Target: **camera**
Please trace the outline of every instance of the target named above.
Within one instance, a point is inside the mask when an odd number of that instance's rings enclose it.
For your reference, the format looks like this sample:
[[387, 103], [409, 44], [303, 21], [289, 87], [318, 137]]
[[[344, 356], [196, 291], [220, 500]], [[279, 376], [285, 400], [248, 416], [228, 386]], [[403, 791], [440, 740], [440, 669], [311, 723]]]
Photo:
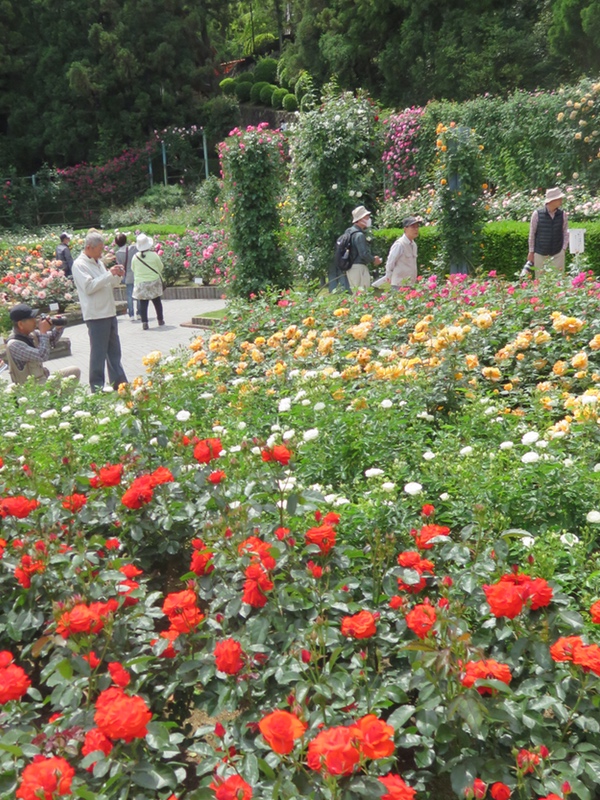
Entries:
[[68, 322], [67, 316], [63, 315], [50, 316], [42, 313], [38, 319], [48, 321], [55, 327], [65, 327]]

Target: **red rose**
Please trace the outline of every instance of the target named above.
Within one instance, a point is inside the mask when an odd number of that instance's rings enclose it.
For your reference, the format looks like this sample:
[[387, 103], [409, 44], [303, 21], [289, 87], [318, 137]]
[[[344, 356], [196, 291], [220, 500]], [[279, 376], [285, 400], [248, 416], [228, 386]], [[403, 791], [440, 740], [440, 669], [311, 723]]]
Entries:
[[210, 483], [216, 485], [221, 483], [226, 477], [226, 473], [222, 470], [218, 470], [210, 473], [207, 479]]
[[253, 796], [252, 788], [238, 775], [233, 775], [225, 780], [217, 776], [209, 786], [215, 793], [216, 800], [250, 800]]
[[130, 675], [119, 662], [110, 662], [108, 665], [109, 672], [114, 683], [121, 688], [125, 688], [130, 682]]
[[122, 504], [135, 511], [151, 501], [153, 497], [153, 491], [152, 480], [149, 475], [144, 475], [135, 479], [129, 488], [124, 494], [121, 499]]
[[283, 527], [279, 527], [274, 531], [276, 538], [280, 541], [284, 541], [285, 537], [289, 535], [290, 531], [290, 529]]
[[265, 569], [270, 570], [274, 569], [276, 565], [276, 560], [271, 554], [271, 545], [263, 541], [256, 536], [250, 536], [238, 545], [238, 554], [241, 556], [247, 554], [258, 557]]
[[435, 513], [435, 507], [431, 504], [424, 504], [421, 510], [422, 516], [427, 518]]
[[21, 667], [13, 663], [13, 655], [8, 651], [3, 651], [0, 655], [0, 706], [11, 700], [18, 700], [26, 693], [31, 684], [31, 682], [24, 671]]
[[40, 560], [34, 560], [28, 555], [26, 554], [22, 556], [19, 567], [15, 568], [15, 577], [24, 588], [30, 588], [31, 584], [31, 576], [36, 573], [43, 573], [46, 568], [44, 562]]
[[263, 608], [267, 601], [265, 592], [273, 590], [274, 585], [261, 565], [257, 563], [249, 566], [245, 572], [247, 579], [244, 583], [242, 601], [256, 608]]
[[20, 800], [39, 800], [43, 798], [47, 800], [52, 800], [57, 797], [71, 794], [71, 783], [76, 771], [63, 757], [53, 757], [45, 758], [41, 755], [38, 759], [24, 768], [20, 785], [15, 796]]
[[315, 579], [321, 578], [323, 574], [323, 568], [319, 565], [315, 564], [311, 559], [307, 563], [307, 568], [311, 573]]
[[343, 617], [341, 624], [341, 631], [342, 635], [358, 639], [364, 639], [369, 638], [376, 633], [376, 618], [374, 614], [369, 611], [364, 610], [352, 616]]
[[103, 487], [107, 487], [119, 485], [121, 481], [123, 472], [123, 464], [116, 464], [114, 465], [107, 465], [99, 470], [97, 478], [97, 485]]
[[573, 661], [573, 657], [575, 649], [582, 646], [583, 642], [579, 636], [572, 636], [568, 637], [560, 637], [550, 648], [550, 654], [554, 661], [561, 662]]
[[400, 776], [391, 773], [386, 776], [377, 778], [385, 787], [387, 792], [381, 796], [380, 800], [413, 800], [417, 791], [409, 787]]
[[322, 731], [309, 743], [307, 757], [307, 764], [309, 768], [315, 771], [323, 770], [332, 775], [350, 775], [360, 760], [360, 753], [358, 745], [358, 732], [352, 727], [338, 726]]
[[406, 614], [406, 621], [407, 627], [415, 633], [419, 638], [424, 639], [435, 623], [437, 619], [436, 612], [432, 606], [423, 603], [417, 605], [410, 611]]
[[87, 661], [91, 669], [94, 670], [101, 664], [101, 661], [93, 651], [89, 651], [91, 653], [82, 655], [82, 658]]
[[119, 571], [129, 579], [133, 579], [143, 574], [143, 570], [140, 569], [133, 564], [129, 563], [130, 564], [125, 564], [119, 567]]
[[182, 633], [188, 633], [194, 629], [204, 618], [204, 616], [197, 607], [197, 598], [195, 593], [191, 590], [184, 590], [184, 591], [170, 594], [166, 597], [162, 608], [163, 612], [169, 618], [172, 628]]
[[199, 463], [206, 464], [210, 463], [214, 459], [218, 458], [223, 448], [220, 439], [216, 438], [210, 438], [198, 441], [194, 448], [193, 455]]
[[[513, 677], [507, 664], [501, 664], [494, 660], [468, 661], [465, 666], [465, 674], [461, 681], [462, 685], [466, 687], [471, 687], [479, 680], [498, 680], [503, 682], [508, 685]], [[481, 695], [492, 694], [493, 692], [492, 687], [481, 686], [476, 689]]]
[[538, 754], [522, 748], [517, 754], [517, 765], [522, 774], [533, 773], [535, 768], [540, 762], [540, 758]]
[[483, 800], [487, 791], [487, 786], [480, 778], [476, 778], [474, 781], [472, 786], [465, 789], [465, 795], [468, 797], [474, 798], [474, 800]]
[[64, 497], [62, 503], [63, 508], [75, 513], [85, 506], [87, 502], [87, 497], [82, 494], [75, 493]]
[[593, 624], [600, 624], [600, 600], [596, 600], [590, 608], [590, 612], [592, 619]]
[[189, 569], [195, 573], [199, 577], [210, 574], [214, 569], [214, 565], [212, 561], [214, 554], [212, 551], [207, 550], [202, 542], [200, 542], [200, 547], [194, 549], [192, 555]]
[[96, 702], [96, 711], [94, 719], [99, 729], [111, 740], [123, 739], [127, 744], [135, 738], [144, 738], [147, 733], [147, 725], [153, 716], [142, 697], [126, 695], [121, 688], [111, 687], [100, 694]]
[[276, 445], [271, 448], [265, 448], [261, 453], [262, 460], [265, 462], [275, 461], [285, 466], [288, 465], [293, 453], [284, 445]]
[[487, 601], [494, 616], [498, 618], [505, 617], [512, 619], [520, 614], [524, 606], [524, 602], [521, 589], [515, 585], [505, 581], [501, 581], [495, 584], [483, 586]]
[[576, 646], [573, 653], [573, 663], [574, 663], [582, 667], [586, 671], [590, 671], [597, 675], [600, 675], [600, 648], [597, 644], [585, 645]]
[[[83, 756], [86, 756], [93, 752], [100, 751], [107, 755], [112, 751], [113, 747], [112, 743], [99, 728], [93, 728], [86, 733], [81, 752]], [[87, 767], [87, 771], [92, 772], [96, 762]]]
[[219, 671], [230, 675], [234, 675], [240, 672], [244, 665], [242, 658], [243, 652], [241, 644], [231, 637], [216, 643], [214, 652], [216, 667]]
[[153, 488], [157, 486], [172, 482], [174, 481], [174, 477], [169, 469], [163, 466], [161, 466], [149, 475], [150, 484]]
[[0, 499], [0, 517], [12, 516], [20, 519], [26, 517], [34, 510], [39, 507], [40, 502], [34, 499], [30, 500], [23, 496], [16, 496]]
[[336, 543], [336, 533], [334, 529], [330, 524], [324, 523], [323, 525], [309, 529], [305, 535], [305, 541], [307, 545], [317, 545], [319, 548], [322, 554], [327, 555]]
[[391, 597], [389, 601], [389, 605], [393, 610], [397, 610], [403, 606], [405, 601], [401, 596], [397, 595]]
[[531, 610], [537, 610], [540, 608], [548, 606], [553, 596], [553, 590], [549, 585], [545, 579], [539, 578], [530, 580], [524, 584], [524, 597], [525, 601], [530, 601], [530, 606]]
[[490, 790], [490, 794], [493, 800], [508, 800], [511, 796], [512, 792], [510, 788], [505, 784], [501, 782], [496, 782], [491, 786]]
[[[170, 643], [161, 651], [160, 656], [164, 658], [174, 658], [178, 655], [178, 651], [173, 646], [173, 642], [179, 637], [179, 631], [172, 628], [170, 630], [160, 632], [160, 638], [167, 640]], [[151, 646], [155, 646], [160, 639], [153, 639], [150, 643]]]
[[341, 518], [339, 514], [335, 512], [329, 511], [323, 518], [323, 522], [334, 526], [338, 524]]
[[407, 569], [415, 570], [422, 578], [416, 583], [410, 584], [405, 583], [402, 579], [398, 578], [398, 587], [400, 591], [405, 591], [412, 594], [418, 593], [427, 585], [426, 574], [434, 574], [434, 563], [421, 557], [417, 551], [405, 551], [399, 555], [397, 560], [399, 565]]
[[262, 735], [269, 745], [276, 753], [283, 754], [287, 754], [291, 752], [294, 746], [295, 740], [302, 737], [308, 726], [295, 715], [286, 711], [277, 710], [260, 719], [258, 726]]
[[432, 549], [433, 545], [437, 541], [443, 541], [450, 535], [450, 529], [447, 527], [434, 524], [423, 525], [419, 532], [413, 532], [415, 543], [418, 549], [427, 550]]
[[392, 754], [395, 749], [393, 738], [395, 733], [394, 728], [378, 718], [374, 714], [370, 714], [356, 721], [355, 726], [360, 732], [360, 749], [365, 757], [371, 759], [378, 759], [386, 757]]

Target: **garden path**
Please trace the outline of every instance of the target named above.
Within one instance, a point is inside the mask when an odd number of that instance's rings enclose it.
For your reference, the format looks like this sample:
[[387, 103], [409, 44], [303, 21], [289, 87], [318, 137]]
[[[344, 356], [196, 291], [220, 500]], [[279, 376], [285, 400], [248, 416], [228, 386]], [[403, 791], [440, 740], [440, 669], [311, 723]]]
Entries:
[[[126, 314], [118, 316], [119, 334], [122, 351], [122, 361], [126, 375], [131, 380], [140, 375], [146, 375], [146, 369], [141, 360], [151, 351], [158, 350], [165, 354], [180, 345], [186, 345], [201, 332], [198, 328], [182, 327], [182, 324], [189, 323], [193, 316], [200, 316], [204, 313], [224, 308], [226, 302], [220, 299], [210, 300], [184, 299], [163, 300], [164, 314], [166, 324], [162, 327], [157, 326], [154, 309], [151, 302], [149, 308], [149, 330], [143, 332], [141, 322], [131, 322]], [[89, 357], [89, 343], [87, 325], [82, 324], [67, 328], [65, 334], [71, 341], [72, 356], [55, 359], [45, 363], [51, 372], [70, 366], [78, 366], [81, 370], [83, 384], [87, 384]]]

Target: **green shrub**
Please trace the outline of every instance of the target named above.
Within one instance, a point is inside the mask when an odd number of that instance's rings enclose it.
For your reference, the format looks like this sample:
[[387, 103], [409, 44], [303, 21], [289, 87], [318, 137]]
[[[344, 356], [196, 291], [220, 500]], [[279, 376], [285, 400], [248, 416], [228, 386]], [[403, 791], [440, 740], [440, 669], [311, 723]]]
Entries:
[[249, 72], [244, 72], [237, 76], [236, 79], [237, 84], [243, 83], [247, 83], [252, 84], [256, 81], [254, 72]]
[[247, 102], [250, 100], [252, 85], [250, 82], [245, 81], [241, 82], [237, 82], [235, 88], [235, 92], [237, 99], [241, 102]]
[[180, 206], [185, 202], [184, 189], [179, 185], [168, 185], [156, 184], [143, 195], [140, 200], [143, 206], [156, 213], [169, 208], [175, 208]]
[[[487, 224], [483, 229], [481, 243], [481, 259], [476, 268], [486, 274], [491, 271], [495, 271], [497, 275], [512, 280], [519, 274], [527, 257], [528, 245], [529, 224], [525, 222], [504, 221]], [[439, 233], [435, 225], [421, 228], [417, 242], [419, 271], [426, 269], [435, 271], [435, 263], [439, 258]], [[598, 272], [600, 269], [600, 222], [585, 222], [570, 227], [585, 227], [585, 257]], [[396, 239], [403, 234], [402, 229], [387, 228], [374, 232], [375, 249], [385, 262], [389, 250]], [[574, 258], [567, 250], [566, 257], [567, 268]]]
[[213, 142], [221, 140], [235, 127], [239, 124], [240, 118], [239, 101], [234, 97], [220, 95], [209, 100], [200, 108], [200, 123], [203, 127], [209, 140]]
[[235, 91], [236, 86], [236, 82], [233, 78], [227, 77], [222, 80], [219, 84], [219, 86], [223, 94], [228, 95], [233, 95]]
[[264, 86], [260, 93], [260, 100], [262, 104], [267, 105], [271, 105], [271, 100], [273, 93], [277, 88], [277, 87], [271, 84], [266, 84], [268, 85]]
[[269, 57], [260, 58], [254, 70], [255, 80], [258, 82], [263, 82], [271, 84], [275, 83], [277, 75], [277, 60]]
[[260, 96], [261, 92], [264, 87], [270, 85], [264, 81], [257, 81], [252, 85], [250, 97], [251, 102], [257, 104], [260, 102]]
[[275, 49], [278, 43], [278, 39], [273, 33], [262, 33], [254, 37], [254, 53], [259, 55], [271, 52]]
[[298, 107], [298, 103], [296, 98], [294, 94], [289, 93], [284, 96], [282, 102], [283, 109], [289, 112], [297, 111]]
[[278, 109], [282, 107], [282, 103], [284, 98], [288, 93], [286, 89], [282, 88], [278, 88], [272, 93], [271, 102], [272, 107]]

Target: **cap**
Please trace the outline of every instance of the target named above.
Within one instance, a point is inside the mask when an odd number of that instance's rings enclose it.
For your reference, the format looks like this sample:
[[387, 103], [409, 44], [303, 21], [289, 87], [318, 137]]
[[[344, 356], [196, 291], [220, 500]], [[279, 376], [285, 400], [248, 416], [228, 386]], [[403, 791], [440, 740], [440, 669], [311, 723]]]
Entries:
[[71, 238], [70, 234], [66, 232], [62, 232], [59, 237], [61, 241], [65, 239], [69, 239]]
[[38, 313], [38, 309], [34, 309], [26, 304], [18, 304], [11, 308], [9, 315], [12, 322], [14, 323], [25, 320], [35, 318]]
[[415, 224], [421, 224], [421, 220], [418, 218], [413, 216], [409, 216], [405, 218], [404, 218], [402, 222], [402, 227], [405, 228], [409, 227]]

